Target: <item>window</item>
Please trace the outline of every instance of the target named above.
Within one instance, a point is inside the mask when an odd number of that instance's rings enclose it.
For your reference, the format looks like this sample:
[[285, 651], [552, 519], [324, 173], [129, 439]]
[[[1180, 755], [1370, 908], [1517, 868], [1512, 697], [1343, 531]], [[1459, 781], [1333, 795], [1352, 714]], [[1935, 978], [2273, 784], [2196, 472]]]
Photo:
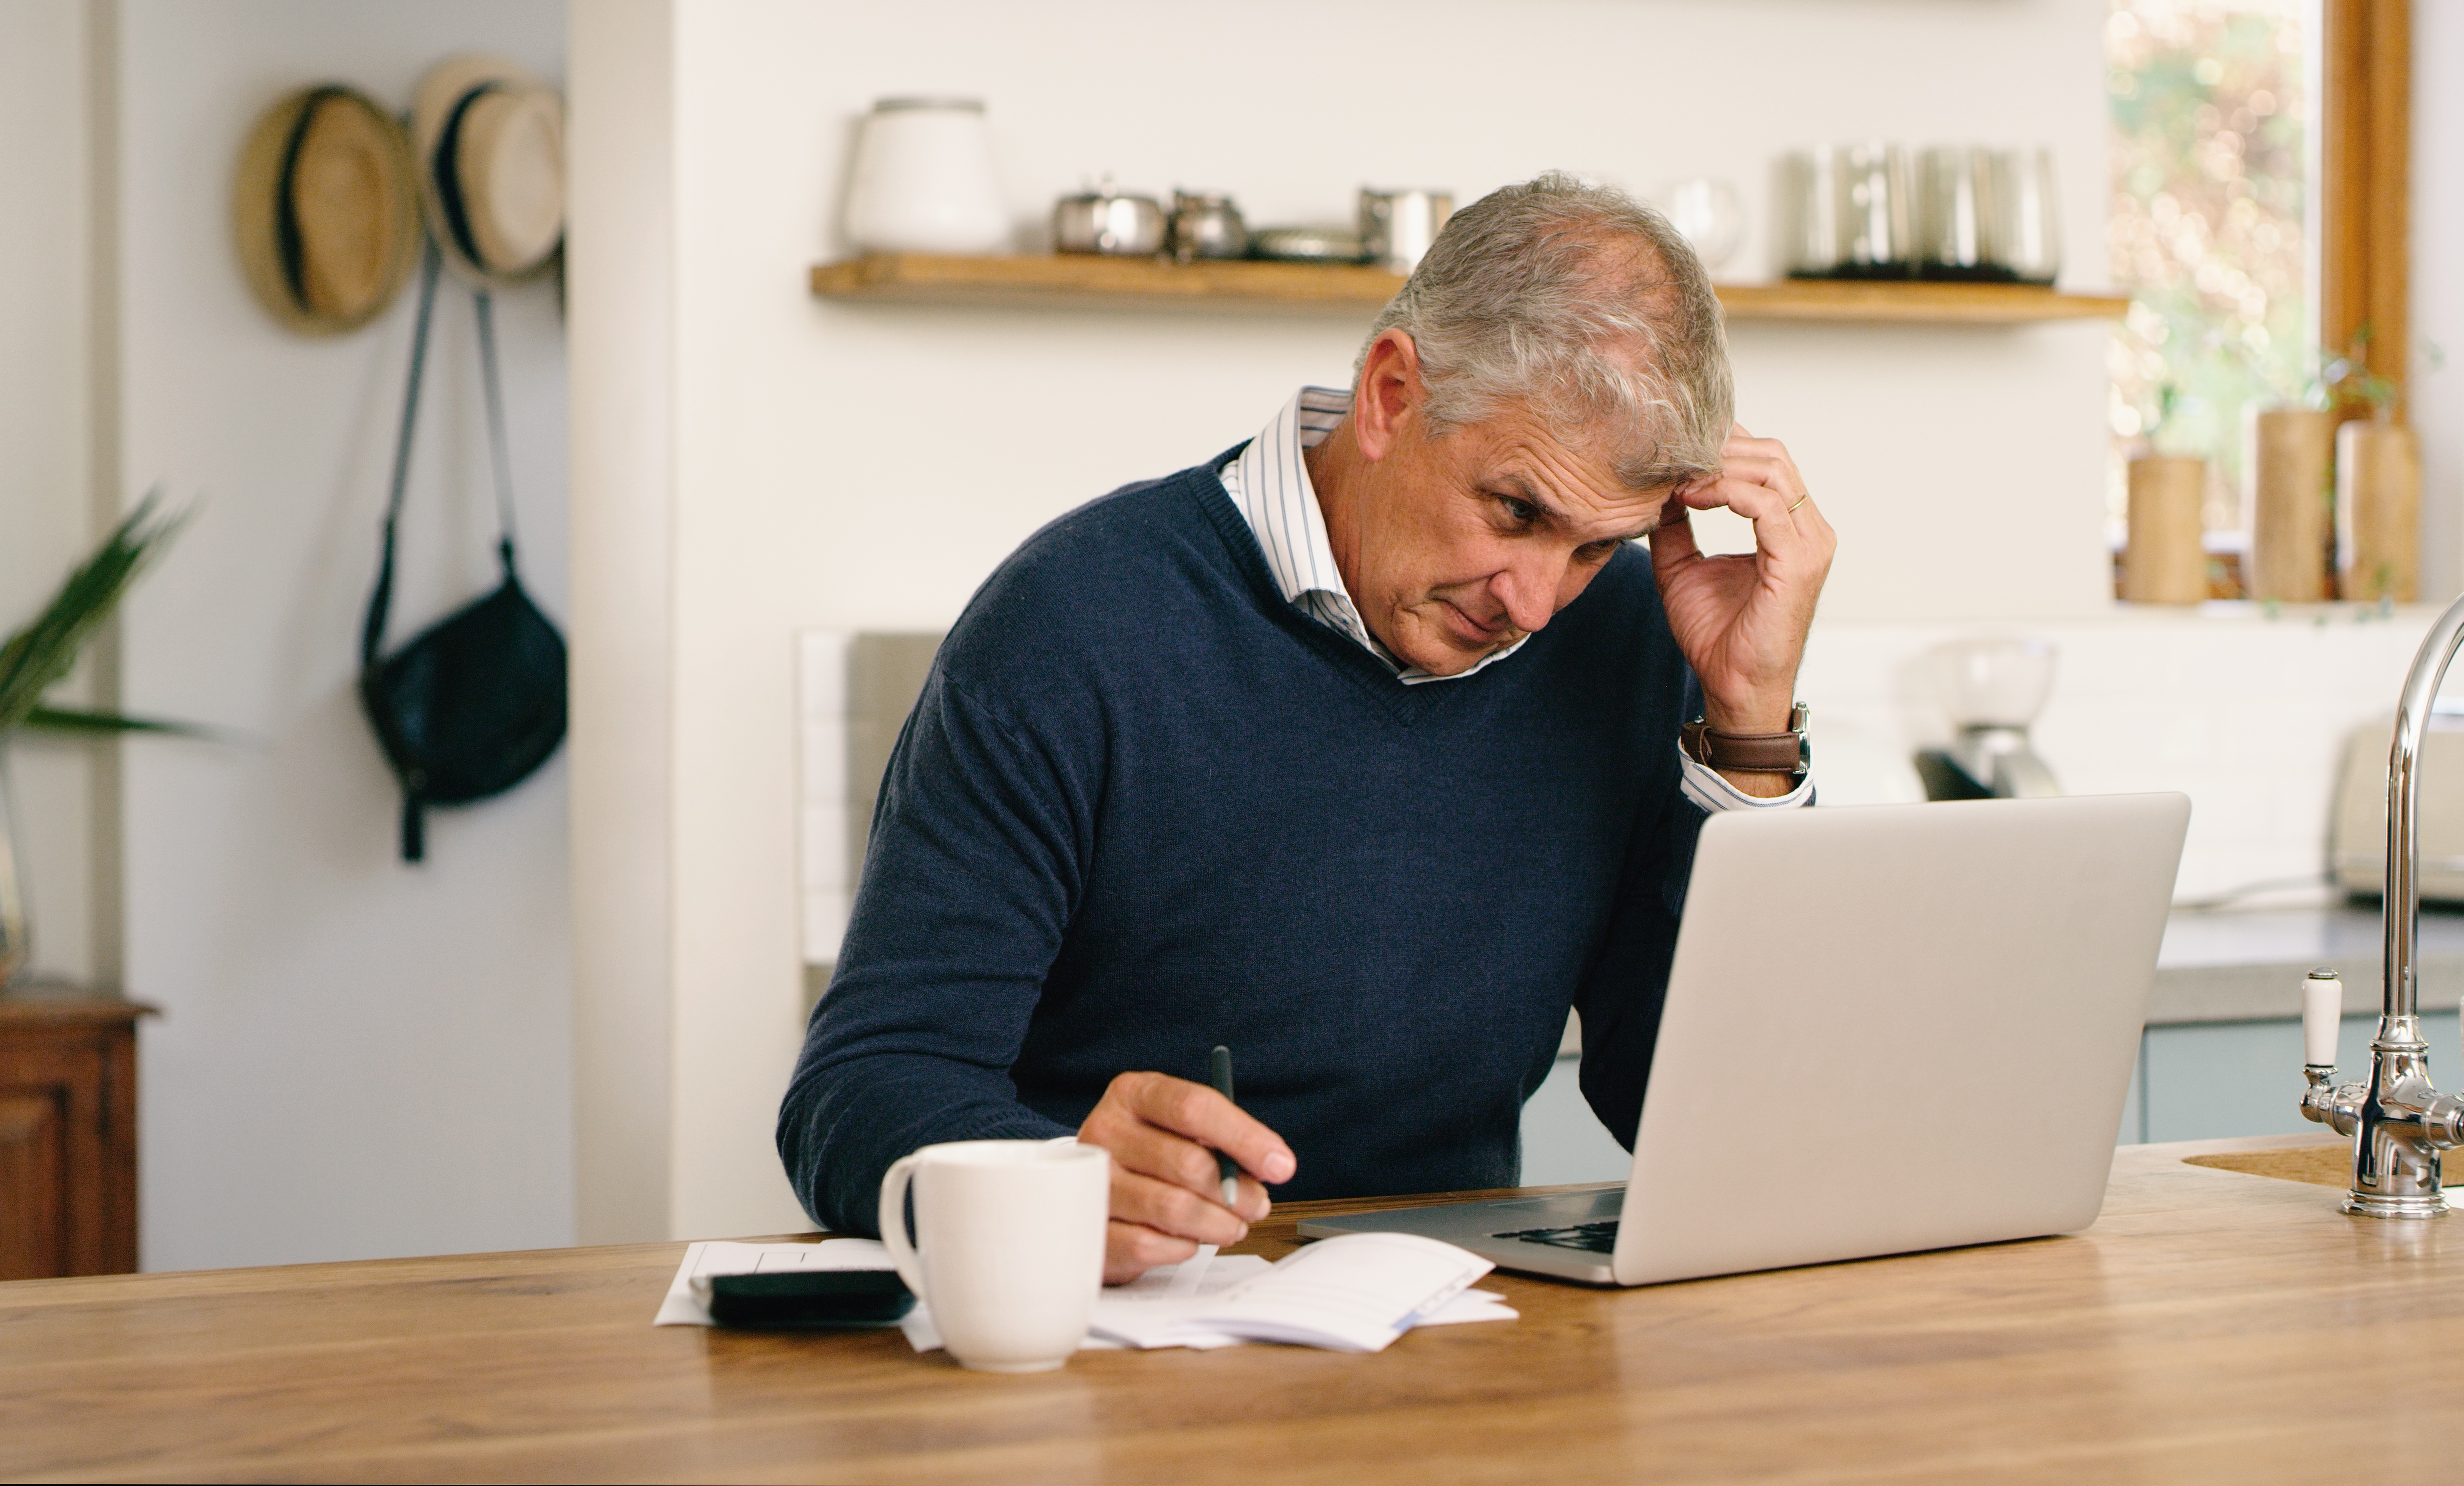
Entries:
[[2211, 463], [2205, 521], [2211, 534], [2239, 529], [2245, 405], [2322, 399], [2318, 344], [2314, 190], [2318, 110], [2312, 62], [2317, 54], [2317, 7], [2302, 0], [2112, 0], [2105, 26], [2113, 146], [2108, 247], [2114, 280], [2132, 291], [2133, 305], [2110, 345], [2111, 516], [2118, 532], [2123, 513], [2124, 464], [2139, 448], [2206, 456]]

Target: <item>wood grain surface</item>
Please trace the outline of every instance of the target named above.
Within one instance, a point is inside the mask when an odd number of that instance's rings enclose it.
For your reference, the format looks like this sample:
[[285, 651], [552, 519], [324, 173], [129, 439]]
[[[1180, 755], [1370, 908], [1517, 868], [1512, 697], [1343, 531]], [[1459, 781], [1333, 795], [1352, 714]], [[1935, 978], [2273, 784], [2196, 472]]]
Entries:
[[[1384, 305], [1403, 283], [1403, 276], [1371, 266], [1243, 261], [1178, 263], [1157, 258], [1116, 258], [1084, 254], [981, 256], [880, 253], [812, 267], [811, 293], [825, 298], [869, 302], [1047, 308], [1196, 308], [1335, 311], [1365, 318]], [[2127, 311], [2127, 297], [2060, 293], [2031, 285], [1926, 282], [1786, 281], [1767, 284], [1716, 286], [1730, 320], [2006, 325], [2049, 320], [2115, 317]]]
[[[2464, 1436], [2464, 1226], [2348, 1219], [2321, 1187], [2185, 1164], [2190, 1155], [2299, 1147], [2278, 1140], [2122, 1149], [2102, 1218], [2083, 1235], [1617, 1292], [1497, 1275], [1523, 1320], [1416, 1331], [1374, 1357], [1259, 1345], [1214, 1352], [1086, 1353], [1058, 1374], [996, 1378], [912, 1352], [896, 1332], [796, 1337], [649, 1326], [681, 1244], [0, 1284], [0, 1476], [46, 1479], [678, 1479], [891, 1481], [1436, 1482], [1628, 1479], [1685, 1481], [2081, 1479], [2183, 1482], [2359, 1478], [2365, 1456], [2391, 1481], [2452, 1475]], [[1298, 1206], [1260, 1228], [1249, 1248], [1286, 1253]]]
[[[2353, 1160], [2350, 1141], [2340, 1140], [2328, 1145], [2309, 1143], [2264, 1149], [2224, 1150], [2186, 1158], [2194, 1165], [2318, 1185], [2346, 1191], [2351, 1186]], [[2464, 1178], [2464, 1154], [2453, 1150], [2440, 1153], [2442, 1180], [2451, 1190], [2458, 1178]]]

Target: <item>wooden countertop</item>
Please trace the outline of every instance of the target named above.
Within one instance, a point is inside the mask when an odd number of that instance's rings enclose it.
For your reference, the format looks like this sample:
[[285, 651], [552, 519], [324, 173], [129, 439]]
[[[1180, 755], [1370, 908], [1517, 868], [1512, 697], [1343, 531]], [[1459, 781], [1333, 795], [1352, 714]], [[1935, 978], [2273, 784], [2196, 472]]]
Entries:
[[[1261, 1346], [1212, 1352], [1087, 1353], [1058, 1374], [996, 1378], [913, 1354], [896, 1332], [787, 1338], [648, 1324], [682, 1251], [671, 1244], [0, 1284], [0, 1475], [14, 1479], [720, 1479], [1339, 1482], [1646, 1478], [1664, 1480], [2079, 1478], [2182, 1481], [2357, 1477], [2368, 1450], [2388, 1479], [2452, 1475], [2464, 1432], [2464, 1217], [2412, 1225], [2344, 1218], [2330, 1188], [2185, 1164], [2189, 1155], [2290, 1149], [2318, 1142], [2264, 1140], [2121, 1149], [2102, 1219], [2081, 1236], [1617, 1292], [1495, 1276], [1522, 1321], [1416, 1331], [1375, 1357]], [[1262, 1228], [1252, 1247], [1287, 1251], [1296, 1207]]]

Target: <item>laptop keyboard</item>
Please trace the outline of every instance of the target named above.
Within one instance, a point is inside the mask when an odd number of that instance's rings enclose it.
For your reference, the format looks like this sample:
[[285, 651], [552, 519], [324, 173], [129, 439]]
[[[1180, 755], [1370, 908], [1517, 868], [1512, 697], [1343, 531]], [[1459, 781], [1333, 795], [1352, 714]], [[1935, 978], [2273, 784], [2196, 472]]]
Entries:
[[1570, 1227], [1535, 1229], [1496, 1234], [1491, 1236], [1600, 1254], [1613, 1254], [1617, 1242], [1618, 1219], [1607, 1219]]

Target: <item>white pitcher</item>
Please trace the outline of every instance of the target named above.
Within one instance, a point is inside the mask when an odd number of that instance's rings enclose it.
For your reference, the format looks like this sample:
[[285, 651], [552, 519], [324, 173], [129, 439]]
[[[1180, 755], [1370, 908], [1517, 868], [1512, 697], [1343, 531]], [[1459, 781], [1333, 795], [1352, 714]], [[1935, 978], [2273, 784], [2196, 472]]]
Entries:
[[976, 254], [999, 253], [1011, 246], [1012, 227], [1000, 187], [981, 100], [951, 98], [892, 98], [878, 99], [863, 124], [846, 207], [847, 234], [861, 251]]

